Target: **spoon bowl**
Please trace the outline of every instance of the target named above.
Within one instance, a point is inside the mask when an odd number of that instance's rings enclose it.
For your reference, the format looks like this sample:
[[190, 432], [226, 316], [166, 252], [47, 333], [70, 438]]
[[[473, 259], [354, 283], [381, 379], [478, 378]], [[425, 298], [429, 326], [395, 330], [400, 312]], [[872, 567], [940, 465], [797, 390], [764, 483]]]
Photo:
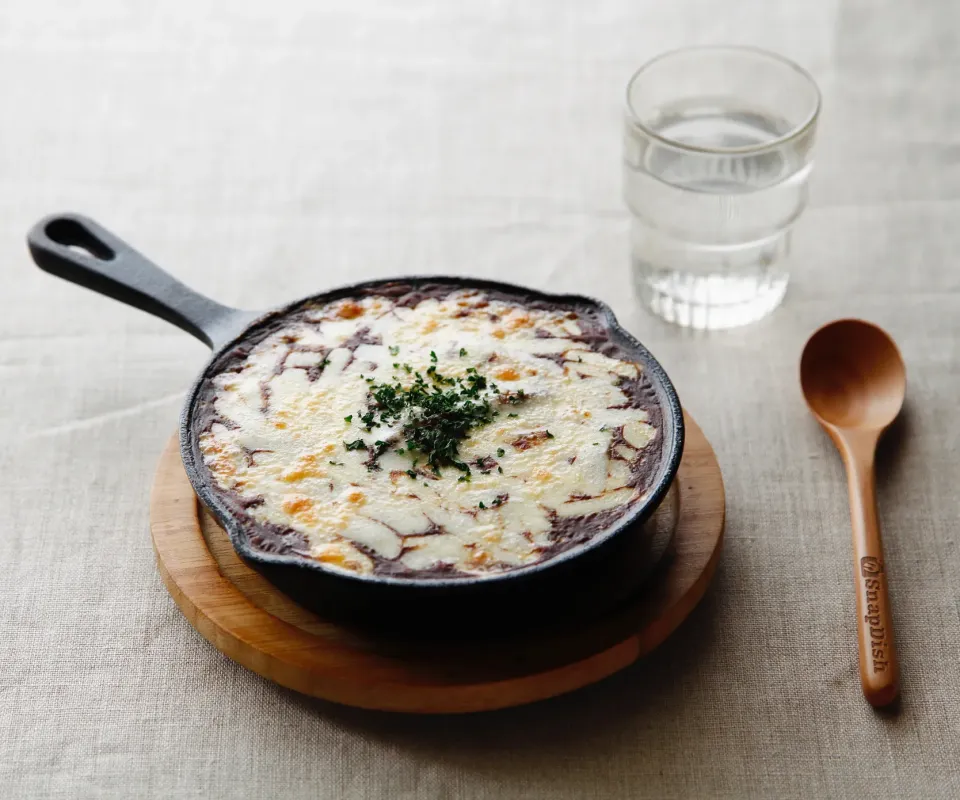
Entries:
[[882, 329], [868, 322], [846, 319], [828, 324], [813, 334], [804, 348], [800, 366], [801, 386], [810, 411], [836, 444], [845, 465], [848, 480], [853, 542], [860, 672], [864, 695], [873, 706], [880, 707], [893, 703], [899, 695], [899, 670], [894, 641], [875, 490], [875, 451], [880, 435], [896, 418], [903, 404], [906, 388], [906, 372], [903, 360], [894, 342]]
[[821, 423], [844, 429], [882, 430], [891, 424], [898, 414], [904, 401], [906, 386], [905, 366], [896, 344], [882, 329], [868, 322], [848, 319], [834, 322], [819, 329], [808, 341], [801, 360], [801, 384], [809, 408]]

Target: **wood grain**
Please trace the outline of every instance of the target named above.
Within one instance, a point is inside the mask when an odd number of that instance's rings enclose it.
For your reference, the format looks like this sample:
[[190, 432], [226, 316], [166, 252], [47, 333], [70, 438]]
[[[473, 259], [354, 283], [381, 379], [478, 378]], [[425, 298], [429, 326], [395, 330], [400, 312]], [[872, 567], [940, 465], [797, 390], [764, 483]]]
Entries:
[[714, 572], [722, 545], [725, 505], [722, 479], [715, 455], [696, 423], [687, 415], [687, 441], [678, 479], [681, 512], [672, 554], [636, 598], [606, 618], [570, 627], [554, 626], [516, 636], [457, 643], [376, 638], [326, 620], [294, 603], [238, 558], [224, 532], [200, 506], [181, 465], [176, 436], [161, 457], [151, 497], [151, 528], [159, 570], [171, 595], [193, 626], [226, 655], [269, 680], [303, 693], [339, 703], [374, 709], [422, 713], [449, 713], [488, 710], [532, 702], [574, 690], [607, 677], [655, 648], [686, 618], [700, 600]]

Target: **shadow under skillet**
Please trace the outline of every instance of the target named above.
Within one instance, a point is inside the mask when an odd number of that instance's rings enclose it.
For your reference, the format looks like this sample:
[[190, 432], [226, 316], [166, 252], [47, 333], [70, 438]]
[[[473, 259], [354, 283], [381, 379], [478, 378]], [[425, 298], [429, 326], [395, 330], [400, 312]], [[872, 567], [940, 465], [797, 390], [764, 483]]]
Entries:
[[437, 759], [467, 767], [472, 773], [498, 770], [497, 754], [506, 750], [521, 757], [550, 752], [558, 758], [572, 758], [590, 751], [599, 756], [642, 716], [650, 705], [681, 705], [686, 701], [683, 688], [717, 642], [720, 597], [726, 582], [722, 559], [710, 588], [690, 617], [658, 648], [633, 665], [600, 682], [565, 695], [513, 708], [459, 715], [416, 715], [366, 710], [343, 706], [304, 696], [280, 687], [276, 689], [342, 728], [393, 749], [403, 750], [418, 759]]

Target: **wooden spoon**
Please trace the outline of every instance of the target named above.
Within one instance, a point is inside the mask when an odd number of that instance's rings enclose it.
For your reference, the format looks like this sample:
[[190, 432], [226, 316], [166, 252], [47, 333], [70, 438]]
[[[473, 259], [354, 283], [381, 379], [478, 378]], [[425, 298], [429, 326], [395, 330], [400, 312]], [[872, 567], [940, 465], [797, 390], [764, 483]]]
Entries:
[[852, 319], [830, 323], [813, 334], [804, 348], [800, 368], [801, 385], [810, 411], [833, 440], [840, 453], [847, 472], [852, 524], [861, 682], [866, 699], [875, 707], [887, 706], [897, 698], [899, 690], [899, 668], [895, 648], [875, 493], [874, 456], [879, 437], [898, 415], [905, 397], [906, 375], [903, 360], [893, 340], [874, 324]]

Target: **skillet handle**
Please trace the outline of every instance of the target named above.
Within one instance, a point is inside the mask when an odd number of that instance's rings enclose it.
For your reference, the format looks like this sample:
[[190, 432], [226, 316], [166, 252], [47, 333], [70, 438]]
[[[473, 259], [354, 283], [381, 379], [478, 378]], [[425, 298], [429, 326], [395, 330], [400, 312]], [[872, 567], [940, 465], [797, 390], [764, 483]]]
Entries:
[[258, 314], [224, 306], [192, 290], [169, 275], [119, 238], [88, 218], [77, 214], [67, 213], [48, 216], [37, 223], [26, 236], [32, 259], [44, 271], [150, 313], [176, 325], [213, 348], [223, 344], [246, 327]]

